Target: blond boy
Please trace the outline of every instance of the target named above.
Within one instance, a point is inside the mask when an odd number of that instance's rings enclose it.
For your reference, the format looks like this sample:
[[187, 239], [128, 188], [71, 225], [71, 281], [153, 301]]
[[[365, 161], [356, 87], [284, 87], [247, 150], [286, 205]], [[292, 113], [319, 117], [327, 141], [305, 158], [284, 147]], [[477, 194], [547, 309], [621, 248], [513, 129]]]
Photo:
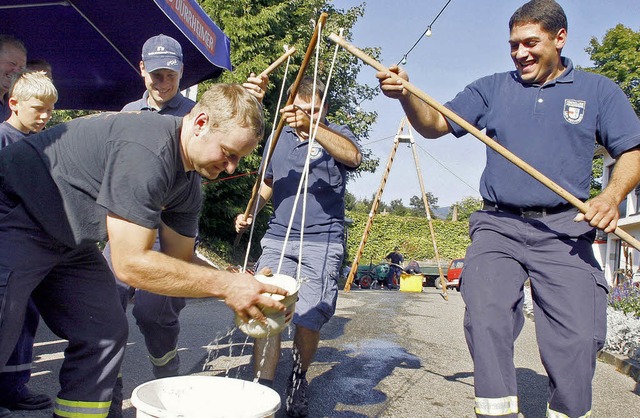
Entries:
[[[20, 140], [30, 134], [41, 131], [52, 116], [52, 112], [58, 96], [57, 91], [47, 73], [43, 71], [19, 72], [15, 77], [10, 89], [8, 102], [11, 112], [8, 120], [0, 124], [0, 149]], [[5, 367], [0, 369], [0, 418], [7, 418], [11, 416], [10, 410], [35, 410], [47, 408], [53, 403], [47, 395], [30, 392], [26, 385], [30, 379], [30, 372], [33, 355], [33, 345], [35, 333], [39, 322], [39, 314], [34, 304], [30, 301], [28, 305], [20, 337], [12, 354]]]
[[[11, 110], [11, 114], [8, 119], [2, 124], [8, 124], [16, 130], [25, 135], [41, 131], [50, 119], [56, 102], [58, 98], [57, 91], [51, 80], [44, 71], [28, 71], [17, 74], [9, 92], [9, 98], [8, 103]], [[5, 139], [15, 142], [15, 140], [20, 139], [20, 135], [12, 135], [12, 138], [6, 138], [4, 129], [0, 129], [0, 134], [2, 138], [2, 147], [6, 146]]]

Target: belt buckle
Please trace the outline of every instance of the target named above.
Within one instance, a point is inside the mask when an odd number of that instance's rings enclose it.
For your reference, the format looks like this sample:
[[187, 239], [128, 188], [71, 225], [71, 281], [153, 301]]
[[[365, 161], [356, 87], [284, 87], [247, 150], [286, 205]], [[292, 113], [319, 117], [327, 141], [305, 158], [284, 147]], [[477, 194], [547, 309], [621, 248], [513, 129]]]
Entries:
[[520, 212], [520, 216], [524, 218], [538, 218], [543, 217], [547, 215], [547, 209], [542, 207], [540, 211], [532, 210], [523, 210], [521, 207]]

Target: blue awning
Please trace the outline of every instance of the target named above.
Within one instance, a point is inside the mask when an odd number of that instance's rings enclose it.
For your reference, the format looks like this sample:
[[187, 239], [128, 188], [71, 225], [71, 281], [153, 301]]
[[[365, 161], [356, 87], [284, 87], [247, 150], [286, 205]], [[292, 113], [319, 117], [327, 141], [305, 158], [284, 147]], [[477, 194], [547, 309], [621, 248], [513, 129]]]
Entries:
[[144, 90], [144, 84], [139, 72], [142, 45], [148, 38], [162, 33], [178, 40], [183, 48], [184, 62], [184, 72], [180, 88], [185, 88], [220, 75], [224, 69], [231, 70], [229, 38], [222, 32], [194, 0], [0, 0], [0, 33], [13, 35], [22, 40], [27, 48], [29, 59], [45, 59], [52, 65], [54, 82], [59, 92], [59, 101], [55, 108], [64, 109], [118, 110], [127, 103], [141, 97]]

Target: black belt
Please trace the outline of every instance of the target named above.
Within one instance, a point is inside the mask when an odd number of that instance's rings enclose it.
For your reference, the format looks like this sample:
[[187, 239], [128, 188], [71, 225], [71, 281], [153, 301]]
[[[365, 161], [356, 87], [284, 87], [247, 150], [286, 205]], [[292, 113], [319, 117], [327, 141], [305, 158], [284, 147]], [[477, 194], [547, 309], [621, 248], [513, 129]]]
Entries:
[[498, 204], [485, 200], [483, 202], [483, 210], [490, 211], [510, 213], [525, 218], [540, 218], [552, 214], [562, 213], [573, 209], [573, 205], [568, 203], [553, 207], [529, 207], [525, 208], [502, 204]]

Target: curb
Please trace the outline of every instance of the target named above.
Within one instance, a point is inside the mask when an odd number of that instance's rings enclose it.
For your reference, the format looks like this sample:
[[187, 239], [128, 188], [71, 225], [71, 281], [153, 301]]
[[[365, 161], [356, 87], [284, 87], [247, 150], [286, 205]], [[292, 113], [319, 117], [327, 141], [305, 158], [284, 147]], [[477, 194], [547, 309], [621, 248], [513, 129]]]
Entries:
[[630, 377], [637, 382], [640, 382], [640, 362], [622, 355], [602, 350], [597, 355], [598, 360], [614, 366], [617, 371]]
[[[630, 377], [635, 381], [640, 383], [640, 362], [623, 355], [602, 350], [597, 353], [597, 359], [603, 362], [611, 365], [615, 367], [617, 371]], [[533, 313], [525, 310], [525, 317], [535, 322]]]

